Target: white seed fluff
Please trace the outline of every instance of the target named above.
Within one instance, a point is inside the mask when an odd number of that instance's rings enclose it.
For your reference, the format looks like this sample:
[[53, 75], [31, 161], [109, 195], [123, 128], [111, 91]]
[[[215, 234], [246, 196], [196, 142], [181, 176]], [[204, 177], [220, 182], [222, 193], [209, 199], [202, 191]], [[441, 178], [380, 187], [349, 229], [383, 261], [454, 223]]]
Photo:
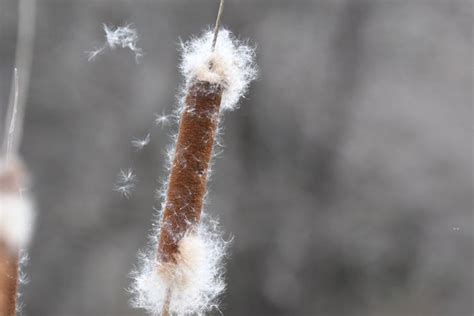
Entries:
[[123, 26], [116, 27], [110, 26], [103, 24], [106, 40], [104, 44], [99, 48], [92, 51], [87, 52], [88, 56], [88, 61], [92, 61], [96, 59], [96, 57], [104, 52], [108, 48], [113, 50], [117, 47], [128, 48], [135, 54], [136, 61], [138, 64], [139, 58], [143, 56], [143, 50], [137, 46], [137, 42], [139, 38], [136, 29], [130, 24]]
[[131, 195], [135, 188], [137, 181], [136, 176], [131, 168], [125, 170], [121, 169], [119, 175], [118, 175], [116, 184], [114, 186], [114, 191], [118, 192], [119, 193], [124, 197], [128, 199]]
[[212, 44], [214, 33], [210, 30], [206, 31], [201, 37], [195, 38], [187, 42], [182, 44], [182, 60], [180, 69], [186, 80], [186, 87], [190, 85], [195, 80], [200, 80], [222, 84], [224, 88], [221, 104], [221, 110], [232, 110], [237, 108], [239, 99], [245, 95], [248, 89], [249, 83], [257, 78], [257, 68], [255, 62], [255, 50], [246, 43], [235, 38], [231, 32], [223, 28], [219, 33], [214, 52], [212, 49]]
[[155, 251], [143, 256], [140, 269], [133, 273], [134, 279], [131, 291], [134, 295], [132, 303], [135, 307], [144, 309], [151, 315], [160, 315], [169, 292], [170, 297], [169, 306], [169, 312], [173, 315], [202, 315], [207, 311], [217, 308], [217, 297], [225, 290], [225, 284], [223, 280], [223, 273], [222, 260], [225, 254], [226, 244], [215, 230], [204, 230], [201, 223], [200, 230], [196, 233], [188, 234], [182, 238], [178, 245], [178, 253], [175, 258], [177, 263], [165, 263], [157, 262]]
[[150, 133], [149, 133], [143, 138], [134, 138], [131, 142], [132, 146], [138, 151], [144, 150], [142, 149], [149, 144], [151, 139], [150, 138]]
[[30, 281], [28, 276], [24, 270], [27, 265], [29, 261], [29, 257], [27, 252], [23, 250], [22, 249], [19, 253], [18, 268], [18, 282], [19, 288], [17, 291], [17, 297], [16, 314], [19, 316], [23, 315], [23, 309], [24, 305], [22, 301], [23, 294], [22, 291], [22, 286], [23, 286], [29, 283]]
[[31, 200], [27, 194], [4, 192], [0, 192], [0, 240], [4, 241], [9, 248], [16, 250], [18, 250], [26, 248], [31, 238], [32, 233], [34, 216], [33, 209], [33, 205]]
[[162, 127], [170, 123], [171, 115], [167, 115], [163, 114], [159, 115], [160, 114], [155, 114], [155, 124], [157, 125], [161, 125]]

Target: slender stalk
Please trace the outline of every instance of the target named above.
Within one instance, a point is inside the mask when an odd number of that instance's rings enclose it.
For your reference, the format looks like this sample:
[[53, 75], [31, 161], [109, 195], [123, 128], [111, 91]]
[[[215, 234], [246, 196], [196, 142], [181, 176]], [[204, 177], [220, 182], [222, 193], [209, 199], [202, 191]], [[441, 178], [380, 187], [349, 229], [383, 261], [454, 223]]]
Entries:
[[212, 44], [212, 49], [214, 52], [217, 39], [221, 23], [224, 6], [224, 0], [220, 0], [220, 3], [216, 20], [215, 24], [213, 41]]
[[165, 299], [165, 303], [163, 307], [163, 309], [161, 313], [161, 316], [170, 316], [169, 309], [170, 302], [171, 296], [171, 292], [168, 288]]
[[18, 71], [15, 67], [14, 72], [11, 92], [10, 94], [11, 100], [8, 109], [7, 118], [7, 122], [9, 122], [6, 127], [5, 134], [5, 144], [4, 142], [5, 149], [4, 149], [6, 160], [9, 161], [13, 154], [14, 148], [15, 132], [15, 128], [17, 120], [18, 104], [19, 88]]
[[34, 40], [35, 26], [36, 0], [19, 0], [19, 15], [18, 19], [17, 44], [15, 56], [15, 71], [12, 77], [12, 86], [9, 105], [7, 115], [7, 124], [2, 145], [2, 155], [10, 157], [16, 154], [21, 141], [23, 126], [24, 111], [26, 102], [32, 61]]

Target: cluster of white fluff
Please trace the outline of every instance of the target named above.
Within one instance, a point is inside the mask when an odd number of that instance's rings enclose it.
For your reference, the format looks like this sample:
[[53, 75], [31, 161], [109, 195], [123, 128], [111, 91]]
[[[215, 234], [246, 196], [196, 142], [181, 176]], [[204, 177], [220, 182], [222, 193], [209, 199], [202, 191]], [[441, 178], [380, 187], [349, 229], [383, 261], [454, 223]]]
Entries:
[[146, 146], [150, 143], [151, 137], [150, 133], [148, 133], [145, 137], [141, 138], [134, 138], [131, 142], [132, 146], [137, 150], [135, 151], [141, 151]]
[[150, 315], [160, 315], [169, 296], [169, 313], [173, 315], [202, 315], [207, 311], [217, 308], [217, 298], [225, 290], [225, 284], [223, 278], [224, 269], [222, 263], [226, 248], [226, 244], [217, 229], [206, 224], [201, 224], [197, 232], [188, 234], [181, 239], [178, 245], [178, 250], [175, 263], [165, 263], [157, 262], [155, 251], [140, 255], [140, 268], [133, 272], [134, 281], [132, 285], [131, 291], [134, 296], [132, 303], [135, 307], [145, 309]]
[[30, 199], [24, 195], [0, 192], [0, 239], [6, 242], [8, 246], [15, 250], [26, 248], [30, 240], [32, 230], [33, 218], [33, 207]]
[[160, 114], [155, 114], [155, 124], [157, 125], [161, 125], [162, 127], [168, 124], [169, 124], [171, 116], [172, 115]]
[[206, 31], [201, 37], [195, 38], [187, 42], [182, 44], [182, 61], [180, 69], [186, 80], [186, 87], [195, 80], [201, 80], [221, 84], [224, 88], [221, 104], [221, 110], [232, 110], [237, 108], [239, 99], [244, 96], [248, 89], [249, 83], [257, 77], [257, 67], [255, 63], [255, 50], [245, 42], [238, 40], [229, 30], [223, 29], [219, 33], [215, 48], [216, 49], [212, 50], [212, 45], [214, 33], [210, 30]]
[[96, 57], [104, 52], [108, 48], [114, 50], [116, 47], [129, 48], [135, 55], [136, 62], [138, 63], [139, 58], [143, 56], [143, 50], [137, 46], [137, 42], [139, 38], [136, 29], [130, 24], [123, 26], [115, 27], [103, 24], [104, 31], [106, 36], [106, 40], [104, 44], [99, 48], [92, 51], [87, 52], [88, 56], [88, 61], [93, 61]]
[[[27, 247], [32, 235], [34, 217], [33, 204], [30, 198], [27, 194], [20, 192], [6, 192], [0, 191], [0, 240], [4, 241], [10, 249], [19, 250]], [[4, 172], [4, 167], [0, 167], [0, 173]]]
[[124, 169], [120, 170], [120, 172], [117, 178], [117, 181], [114, 187], [114, 191], [120, 193], [123, 197], [128, 198], [130, 197], [132, 193], [135, 189], [137, 183], [137, 179], [135, 174], [131, 168], [125, 170]]
[[16, 315], [18, 316], [23, 315], [23, 309], [24, 305], [21, 299], [22, 299], [22, 291], [21, 293], [22, 286], [29, 283], [29, 279], [27, 275], [24, 271], [24, 269], [27, 265], [29, 261], [29, 257], [26, 251], [22, 250], [19, 254], [18, 269], [18, 282], [19, 288], [17, 292], [17, 296]]

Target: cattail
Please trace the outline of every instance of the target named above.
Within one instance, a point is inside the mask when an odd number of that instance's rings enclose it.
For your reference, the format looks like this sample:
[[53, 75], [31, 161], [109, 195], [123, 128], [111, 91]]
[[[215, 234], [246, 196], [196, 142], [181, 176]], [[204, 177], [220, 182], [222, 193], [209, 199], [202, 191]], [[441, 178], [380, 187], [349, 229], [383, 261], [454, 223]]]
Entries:
[[18, 79], [16, 69], [15, 70], [14, 91], [15, 96], [10, 107], [10, 111], [8, 129], [3, 146], [5, 150], [0, 158], [0, 316], [12, 316], [16, 315], [17, 305], [18, 288], [20, 281], [19, 271], [20, 265], [20, 252], [27, 247], [31, 236], [33, 217], [33, 207], [29, 195], [25, 190], [26, 176], [26, 172], [22, 164], [17, 157], [15, 153], [17, 134], [16, 116], [18, 104], [17, 100], [18, 92]]
[[31, 201], [28, 194], [24, 191], [25, 187], [26, 172], [23, 166], [17, 157], [16, 153], [20, 136], [18, 136], [18, 127], [20, 119], [18, 117], [18, 76], [17, 69], [15, 68], [11, 102], [8, 113], [3, 148], [0, 158], [0, 316], [11, 316], [16, 315], [19, 280], [20, 256], [20, 251], [26, 248], [31, 235], [33, 216], [33, 209]]
[[17, 255], [9, 250], [6, 245], [2, 243], [0, 246], [0, 305], [0, 315], [4, 315], [9, 316], [15, 315], [16, 311], [16, 301], [18, 285], [18, 264]]
[[18, 162], [14, 161], [7, 162], [0, 162], [0, 316], [11, 316], [16, 314], [16, 301], [19, 282], [19, 261], [20, 251], [26, 247], [29, 241], [31, 234], [33, 214], [33, 209], [31, 201], [26, 194], [22, 193], [22, 189], [25, 175], [24, 170]]
[[27, 246], [30, 241], [34, 214], [31, 199], [25, 189], [27, 174], [18, 156], [18, 151], [23, 130], [23, 120], [32, 60], [35, 25], [36, 0], [18, 0], [19, 7], [18, 30], [14, 72], [10, 97], [0, 155], [0, 316], [15, 316], [18, 308], [17, 299], [18, 295], [18, 288], [23, 278], [19, 270], [22, 262], [20, 254]]
[[15, 315], [16, 309], [16, 302], [18, 283], [18, 255], [15, 244], [19, 242], [14, 238], [17, 232], [13, 231], [15, 225], [11, 226], [12, 219], [9, 217], [7, 220], [8, 211], [6, 208], [7, 204], [13, 204], [17, 203], [8, 203], [7, 200], [17, 200], [14, 198], [5, 198], [9, 195], [15, 195], [19, 188], [18, 181], [19, 176], [17, 170], [1, 170], [0, 173], [0, 257], [0, 315], [10, 316]]
[[196, 79], [189, 88], [185, 101], [185, 108], [181, 118], [173, 165], [169, 181], [167, 199], [163, 215], [163, 225], [160, 237], [158, 255], [158, 260], [165, 263], [177, 261], [175, 257], [178, 252], [178, 243], [186, 233], [191, 233], [199, 223], [206, 190], [208, 169], [212, 154], [219, 116], [220, 105], [222, 96], [222, 88], [220, 84]]
[[141, 255], [141, 267], [134, 274], [135, 278], [132, 291], [135, 295], [133, 302], [136, 307], [143, 308], [153, 315], [177, 315], [202, 314], [218, 306], [217, 298], [225, 290], [222, 261], [226, 245], [217, 229], [217, 221], [205, 220], [202, 215], [214, 146], [218, 132], [220, 119], [224, 111], [235, 109], [239, 98], [245, 94], [249, 84], [256, 76], [256, 67], [254, 63], [254, 50], [236, 38], [227, 30], [221, 30], [217, 41], [218, 22], [214, 31], [207, 30], [202, 36], [182, 45], [183, 50], [181, 70], [185, 78], [185, 82], [181, 100], [178, 107], [179, 129], [170, 157], [170, 175], [164, 188], [161, 220], [151, 238], [151, 250]]

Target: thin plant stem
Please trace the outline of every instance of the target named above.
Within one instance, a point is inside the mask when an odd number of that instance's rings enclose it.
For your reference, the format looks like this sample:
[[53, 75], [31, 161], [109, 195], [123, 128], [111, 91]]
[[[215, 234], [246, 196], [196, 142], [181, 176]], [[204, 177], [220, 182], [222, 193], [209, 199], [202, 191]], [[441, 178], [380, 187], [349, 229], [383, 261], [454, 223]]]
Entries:
[[19, 0], [19, 12], [17, 38], [17, 43], [15, 57], [15, 70], [12, 79], [12, 86], [7, 116], [7, 123], [2, 146], [2, 155], [11, 157], [17, 153], [21, 140], [23, 129], [23, 125], [24, 113], [30, 76], [33, 52], [35, 28], [36, 0]]
[[169, 309], [170, 302], [171, 298], [171, 291], [172, 290], [168, 289], [166, 294], [165, 301], [161, 314], [161, 316], [170, 316]]
[[18, 75], [18, 71], [15, 67], [12, 83], [12, 90], [10, 94], [11, 99], [9, 104], [7, 116], [7, 121], [9, 123], [5, 132], [6, 137], [5, 138], [5, 156], [7, 161], [10, 160], [13, 153], [13, 144], [15, 137], [15, 129], [17, 117], [18, 107], [19, 84]]
[[219, 31], [221, 23], [223, 13], [224, 5], [224, 0], [220, 0], [220, 3], [216, 20], [215, 24], [213, 41], [212, 42], [212, 51], [216, 50], [215, 49], [216, 44]]

